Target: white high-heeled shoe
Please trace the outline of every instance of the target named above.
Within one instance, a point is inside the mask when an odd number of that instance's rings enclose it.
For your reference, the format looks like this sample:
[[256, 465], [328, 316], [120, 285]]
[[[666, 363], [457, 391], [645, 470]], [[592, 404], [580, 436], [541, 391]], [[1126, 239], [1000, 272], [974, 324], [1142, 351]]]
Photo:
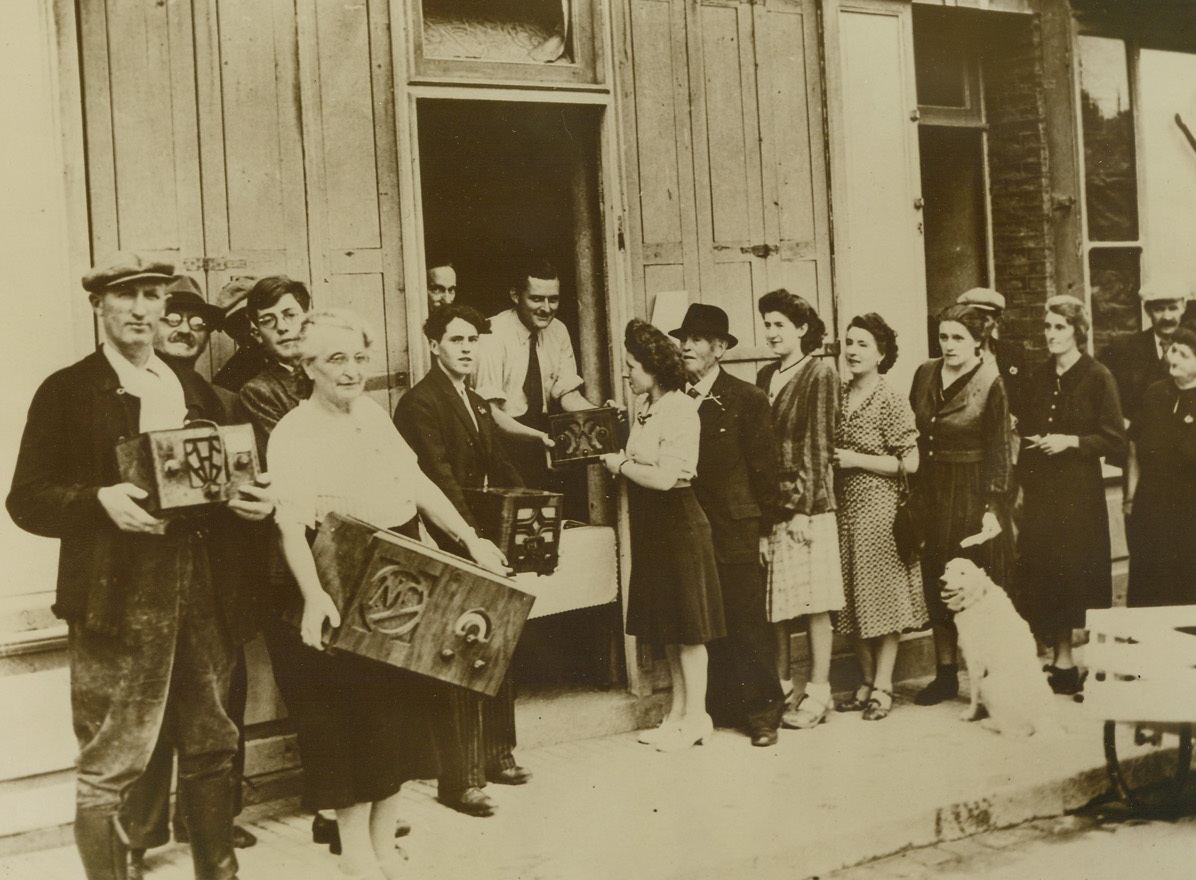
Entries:
[[666, 718], [658, 727], [641, 730], [636, 740], [641, 744], [654, 745], [671, 735], [678, 728], [677, 724], [672, 723]]
[[712, 719], [708, 714], [704, 714], [696, 721], [689, 724], [683, 723], [674, 729], [673, 735], [662, 739], [655, 745], [657, 750], [663, 752], [681, 751], [696, 745], [701, 745], [713, 735], [714, 727]]

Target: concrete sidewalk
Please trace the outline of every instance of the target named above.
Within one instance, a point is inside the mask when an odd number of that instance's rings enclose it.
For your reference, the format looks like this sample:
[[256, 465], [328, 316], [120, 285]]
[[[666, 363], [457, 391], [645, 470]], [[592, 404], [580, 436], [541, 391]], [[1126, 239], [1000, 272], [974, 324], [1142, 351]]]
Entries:
[[[881, 722], [864, 722], [858, 714], [833, 714], [829, 722], [811, 731], [782, 731], [778, 748], [756, 749], [734, 731], [718, 731], [711, 742], [683, 753], [660, 754], [626, 734], [521, 751], [519, 759], [536, 773], [532, 784], [519, 788], [489, 787], [501, 810], [489, 820], [466, 817], [438, 805], [427, 782], [409, 785], [406, 816], [415, 829], [406, 841], [411, 877], [579, 880], [642, 878], [808, 878], [898, 851], [1049, 816], [1083, 805], [1107, 790], [1099, 722], [1068, 698], [1056, 698], [1068, 729], [1065, 737], [1012, 739], [957, 720], [963, 701], [923, 709], [908, 702], [918, 683], [906, 683], [891, 717]], [[309, 820], [291, 801], [259, 806], [242, 818], [262, 838], [258, 846], [241, 852], [241, 880], [310, 880], [338, 877], [335, 858], [310, 843]], [[82, 872], [71, 846], [0, 859], [0, 877], [15, 880], [82, 880]], [[187, 848], [174, 846], [150, 854], [154, 878], [184, 880], [192, 876]]]

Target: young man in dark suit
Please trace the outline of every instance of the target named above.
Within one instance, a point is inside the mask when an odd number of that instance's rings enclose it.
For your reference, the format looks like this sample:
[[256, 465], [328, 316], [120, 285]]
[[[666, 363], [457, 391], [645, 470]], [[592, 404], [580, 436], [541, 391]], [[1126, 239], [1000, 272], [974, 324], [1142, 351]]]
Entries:
[[738, 341], [728, 330], [728, 317], [722, 309], [711, 305], [691, 304], [680, 327], [669, 334], [680, 340], [689, 380], [687, 393], [700, 401], [700, 454], [693, 488], [711, 526], [727, 627], [727, 638], [710, 643], [708, 706], [713, 717], [747, 728], [753, 746], [774, 746], [784, 700], [775, 669], [775, 640], [766, 618], [764, 573], [759, 553], [762, 511], [767, 509], [777, 489], [775, 454], [768, 399], [760, 389], [723, 371], [718, 362]]
[[[434, 361], [427, 375], [399, 400], [394, 416], [395, 425], [418, 456], [422, 471], [441, 489], [471, 526], [478, 525], [462, 490], [471, 488], [523, 486], [520, 476], [508, 455], [488, 402], [465, 385], [475, 366], [480, 335], [489, 331], [489, 321], [469, 306], [450, 304], [435, 309], [423, 327]], [[439, 800], [458, 811], [477, 816], [492, 816], [497, 806], [481, 789], [488, 781], [503, 784], [524, 784], [532, 775], [514, 762], [515, 723], [513, 686], [508, 676], [493, 699], [480, 698], [463, 688], [449, 687], [445, 703], [446, 713], [438, 725], [437, 735], [444, 770], [439, 781]], [[444, 549], [456, 552], [455, 541], [433, 531], [433, 536]]]

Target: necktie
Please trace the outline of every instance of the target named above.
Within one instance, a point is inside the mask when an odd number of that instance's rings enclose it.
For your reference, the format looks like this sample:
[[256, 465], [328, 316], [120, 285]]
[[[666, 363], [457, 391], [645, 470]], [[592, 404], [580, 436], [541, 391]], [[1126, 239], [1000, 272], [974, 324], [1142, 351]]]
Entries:
[[538, 332], [533, 328], [529, 335], [529, 355], [523, 390], [527, 403], [527, 409], [526, 416], [531, 417], [537, 417], [543, 413], [543, 387], [540, 366], [537, 351]]
[[694, 387], [690, 387], [687, 391], [688, 396], [694, 399], [699, 399], [701, 396], [700, 392]]

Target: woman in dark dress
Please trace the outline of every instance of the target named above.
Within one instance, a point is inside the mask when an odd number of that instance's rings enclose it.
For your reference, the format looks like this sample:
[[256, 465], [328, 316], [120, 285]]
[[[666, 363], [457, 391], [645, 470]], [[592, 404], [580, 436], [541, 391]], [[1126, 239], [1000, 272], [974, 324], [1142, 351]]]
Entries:
[[1084, 626], [1087, 609], [1109, 607], [1111, 600], [1110, 539], [1101, 458], [1124, 452], [1124, 425], [1113, 377], [1106, 368], [1083, 351], [1091, 324], [1083, 302], [1064, 294], [1047, 300], [1044, 328], [1050, 359], [1030, 375], [1020, 427], [1023, 440], [1017, 468], [1024, 501], [1019, 540], [1019, 582], [1024, 610], [1037, 637], [1053, 650], [1049, 682], [1056, 693], [1073, 694], [1079, 692], [1082, 682], [1072, 656], [1072, 630]]
[[631, 534], [631, 564], [626, 631], [650, 643], [665, 645], [672, 682], [672, 705], [660, 727], [644, 731], [639, 740], [662, 751], [682, 750], [701, 743], [713, 733], [713, 723], [706, 711], [707, 657], [706, 643], [725, 635], [723, 604], [709, 524], [690, 485], [698, 463], [700, 424], [697, 401], [684, 394], [685, 368], [678, 348], [665, 334], [638, 318], [628, 324], [625, 336], [625, 377], [638, 399], [626, 450], [601, 456], [608, 471], [627, 480]]
[[957, 633], [949, 610], [942, 599], [940, 581], [947, 562], [965, 552], [998, 584], [1007, 585], [1010, 565], [1008, 506], [1012, 477], [1009, 409], [1003, 385], [993, 359], [982, 357], [981, 351], [991, 331], [992, 321], [981, 310], [969, 305], [951, 305], [937, 316], [942, 357], [923, 363], [915, 373], [910, 398], [918, 430], [919, 469], [912, 489], [924, 532], [921, 568], [924, 595], [934, 633], [937, 667], [935, 679], [914, 697], [917, 705], [933, 705], [958, 695]]
[[1128, 603], [1131, 607], [1196, 604], [1196, 331], [1183, 326], [1173, 334], [1167, 354], [1170, 378], [1149, 386], [1131, 427], [1125, 508], [1130, 555]]

